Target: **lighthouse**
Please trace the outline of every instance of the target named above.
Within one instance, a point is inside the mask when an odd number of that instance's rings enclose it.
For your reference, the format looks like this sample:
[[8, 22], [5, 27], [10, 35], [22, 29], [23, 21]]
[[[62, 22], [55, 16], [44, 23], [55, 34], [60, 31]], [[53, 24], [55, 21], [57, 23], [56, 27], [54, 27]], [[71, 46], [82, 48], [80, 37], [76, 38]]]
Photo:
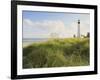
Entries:
[[77, 24], [78, 22], [77, 34], [77, 38], [80, 38], [80, 20], [78, 20]]

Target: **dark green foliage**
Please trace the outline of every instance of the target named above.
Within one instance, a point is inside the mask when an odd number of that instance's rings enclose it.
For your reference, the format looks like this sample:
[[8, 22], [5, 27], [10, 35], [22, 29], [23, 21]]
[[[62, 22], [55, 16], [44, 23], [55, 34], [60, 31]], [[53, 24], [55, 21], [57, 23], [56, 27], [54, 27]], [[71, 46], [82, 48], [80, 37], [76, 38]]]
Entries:
[[52, 39], [45, 42], [34, 43], [30, 46], [23, 48], [23, 68], [35, 68], [50, 67], [60, 67], [75, 66], [84, 66], [89, 65], [89, 54], [90, 56], [89, 51], [89, 38], [67, 38], [65, 39]]

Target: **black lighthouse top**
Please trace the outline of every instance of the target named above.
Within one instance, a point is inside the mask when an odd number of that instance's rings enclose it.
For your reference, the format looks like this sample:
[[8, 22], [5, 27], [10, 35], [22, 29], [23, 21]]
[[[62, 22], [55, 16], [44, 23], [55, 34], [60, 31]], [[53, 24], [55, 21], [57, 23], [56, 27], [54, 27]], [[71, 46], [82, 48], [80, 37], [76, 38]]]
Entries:
[[78, 20], [78, 24], [80, 24], [80, 20]]

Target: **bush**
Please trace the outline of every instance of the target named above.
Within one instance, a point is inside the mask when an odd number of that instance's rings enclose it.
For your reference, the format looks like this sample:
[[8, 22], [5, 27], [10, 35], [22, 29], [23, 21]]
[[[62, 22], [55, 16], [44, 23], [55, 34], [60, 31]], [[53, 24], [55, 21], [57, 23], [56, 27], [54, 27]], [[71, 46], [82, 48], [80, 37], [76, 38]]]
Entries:
[[67, 38], [65, 39], [54, 39], [46, 41], [47, 42], [34, 43], [31, 45], [27, 47], [23, 48], [23, 68], [38, 68], [42, 67], [40, 68], [45, 67], [60, 67], [75, 66], [84, 66], [89, 65], [89, 38], [85, 38], [81, 39], [82, 38], [78, 39], [80, 38]]

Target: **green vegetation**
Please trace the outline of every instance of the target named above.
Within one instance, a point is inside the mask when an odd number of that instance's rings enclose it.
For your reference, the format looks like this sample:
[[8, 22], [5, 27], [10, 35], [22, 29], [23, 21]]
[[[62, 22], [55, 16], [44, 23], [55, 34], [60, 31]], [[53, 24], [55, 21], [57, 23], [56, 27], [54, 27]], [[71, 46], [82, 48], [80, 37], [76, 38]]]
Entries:
[[89, 38], [67, 38], [65, 39], [52, 39], [45, 42], [34, 43], [31, 45], [27, 47], [23, 48], [23, 68], [35, 68], [50, 67], [61, 67], [76, 66], [85, 66], [89, 65]]

